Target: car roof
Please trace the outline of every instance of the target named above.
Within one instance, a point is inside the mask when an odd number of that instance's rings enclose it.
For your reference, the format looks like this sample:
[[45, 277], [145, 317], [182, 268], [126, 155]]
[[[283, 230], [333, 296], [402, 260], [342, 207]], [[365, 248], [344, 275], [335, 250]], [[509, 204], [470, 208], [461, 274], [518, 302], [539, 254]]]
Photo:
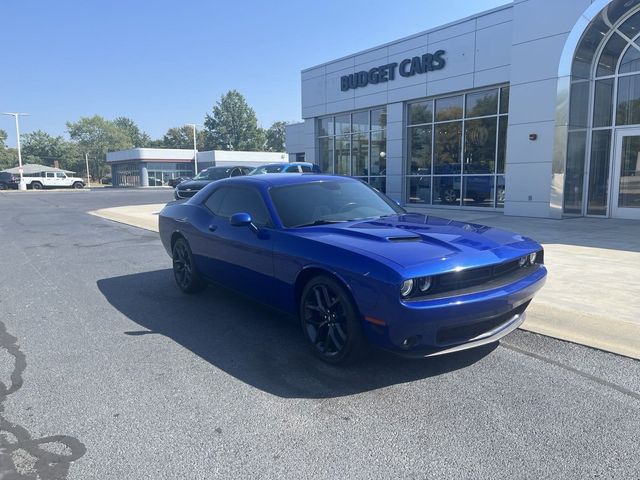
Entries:
[[237, 184], [255, 185], [279, 186], [331, 181], [336, 182], [359, 182], [359, 180], [353, 178], [342, 176], [321, 174], [303, 173], [290, 173], [286, 174], [274, 173], [268, 173], [270, 174], [243, 176], [220, 180], [216, 183], [221, 182]]
[[314, 164], [310, 162], [275, 162], [273, 163], [263, 164], [256, 167], [257, 168], [271, 166], [280, 166], [299, 165], [311, 166]]
[[211, 166], [206, 168], [205, 170], [221, 169], [225, 169], [225, 170], [229, 169], [238, 168], [255, 168], [251, 166], [241, 165], [232, 165], [230, 166]]

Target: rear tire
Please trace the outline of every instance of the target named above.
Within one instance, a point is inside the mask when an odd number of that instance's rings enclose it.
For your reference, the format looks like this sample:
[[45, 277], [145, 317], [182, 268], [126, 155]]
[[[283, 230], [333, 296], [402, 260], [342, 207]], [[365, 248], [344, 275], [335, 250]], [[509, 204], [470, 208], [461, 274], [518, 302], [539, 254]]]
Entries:
[[311, 348], [313, 354], [325, 362], [335, 365], [345, 365], [354, 363], [364, 358], [368, 350], [368, 346], [362, 330], [361, 321], [361, 316], [350, 295], [344, 286], [330, 276], [324, 275], [318, 275], [310, 280], [305, 286], [300, 298], [299, 313], [303, 333]]
[[81, 182], [76, 182], [73, 184], [73, 188], [76, 189], [80, 189], [84, 188], [84, 184]]
[[188, 294], [192, 294], [201, 292], [206, 288], [206, 284], [197, 270], [189, 244], [184, 238], [178, 238], [175, 243], [172, 250], [174, 277], [177, 285], [181, 291]]
[[32, 182], [31, 184], [31, 188], [34, 190], [40, 190], [44, 187], [43, 186], [40, 182]]
[[7, 190], [8, 188], [6, 184], [2, 183], [0, 183], [0, 190]]

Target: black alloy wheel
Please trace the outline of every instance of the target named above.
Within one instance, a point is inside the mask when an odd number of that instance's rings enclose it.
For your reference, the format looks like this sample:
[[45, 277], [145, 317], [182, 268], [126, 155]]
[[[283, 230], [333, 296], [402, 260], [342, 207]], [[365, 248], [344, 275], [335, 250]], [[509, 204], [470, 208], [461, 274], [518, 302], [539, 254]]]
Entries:
[[443, 201], [448, 204], [451, 204], [456, 203], [457, 199], [457, 193], [455, 189], [451, 188], [448, 188], [444, 190], [443, 195]]
[[343, 286], [331, 277], [323, 275], [319, 275], [308, 282], [302, 293], [300, 301], [300, 317], [304, 335], [308, 341], [314, 354], [324, 361], [335, 365], [352, 363], [363, 357], [367, 350], [367, 344], [361, 329], [360, 316], [349, 294]]
[[184, 238], [178, 238], [175, 243], [172, 250], [174, 279], [181, 291], [188, 294], [197, 293], [203, 291], [206, 286], [206, 284], [198, 272], [194, 262], [192, 253], [188, 243]]

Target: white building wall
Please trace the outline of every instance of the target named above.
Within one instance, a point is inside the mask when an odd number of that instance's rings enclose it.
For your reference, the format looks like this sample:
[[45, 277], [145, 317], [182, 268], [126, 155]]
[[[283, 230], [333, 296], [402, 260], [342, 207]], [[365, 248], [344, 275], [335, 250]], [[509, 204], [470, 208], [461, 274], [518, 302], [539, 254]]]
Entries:
[[[569, 33], [582, 14], [591, 4], [591, 0], [573, 0], [560, 2], [553, 0], [515, 0], [513, 11], [513, 34], [511, 67], [510, 112], [508, 129], [505, 214], [510, 215], [542, 217], [561, 217], [561, 210], [550, 208], [552, 175], [552, 166], [557, 98], [559, 60]], [[528, 140], [530, 134], [537, 134], [537, 141]]]

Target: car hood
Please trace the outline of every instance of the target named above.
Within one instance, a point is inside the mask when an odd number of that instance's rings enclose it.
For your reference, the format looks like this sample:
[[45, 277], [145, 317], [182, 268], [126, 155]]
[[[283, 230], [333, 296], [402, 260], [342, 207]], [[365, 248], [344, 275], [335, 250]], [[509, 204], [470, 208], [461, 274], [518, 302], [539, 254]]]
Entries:
[[297, 229], [299, 235], [321, 242], [356, 251], [366, 255], [380, 257], [406, 269], [415, 270], [414, 274], [419, 275], [423, 267], [427, 267], [430, 274], [500, 263], [518, 258], [541, 248], [535, 241], [514, 233], [490, 227], [419, 214], [404, 214], [373, 220], [351, 222]]
[[181, 190], [191, 189], [192, 190], [199, 190], [213, 181], [214, 180], [191, 180], [185, 181], [180, 183], [177, 188]]

